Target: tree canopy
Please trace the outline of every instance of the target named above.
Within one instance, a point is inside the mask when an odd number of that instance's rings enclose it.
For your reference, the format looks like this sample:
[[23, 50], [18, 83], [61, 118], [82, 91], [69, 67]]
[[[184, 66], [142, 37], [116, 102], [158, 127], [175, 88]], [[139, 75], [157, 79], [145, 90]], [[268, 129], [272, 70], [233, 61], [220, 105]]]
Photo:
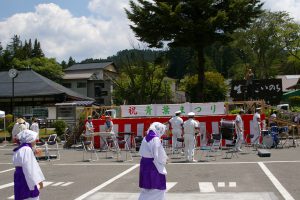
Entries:
[[189, 47], [194, 49], [197, 53], [197, 71], [198, 77], [197, 86], [195, 92], [197, 101], [202, 101], [204, 97], [203, 89], [204, 85], [204, 67], [205, 63], [204, 54], [204, 48], [209, 46], [218, 41], [224, 43], [228, 42], [230, 38], [228, 34], [232, 33], [239, 28], [246, 28], [261, 12], [262, 3], [258, 0], [233, 0], [229, 1], [211, 0], [187, 0], [183, 1], [179, 0], [164, 2], [158, 0], [150, 1], [140, 0], [136, 3], [130, 0], [130, 10], [126, 10], [128, 18], [133, 24], [130, 26], [140, 41], [148, 43], [150, 47], [163, 47], [165, 41], [172, 47]]

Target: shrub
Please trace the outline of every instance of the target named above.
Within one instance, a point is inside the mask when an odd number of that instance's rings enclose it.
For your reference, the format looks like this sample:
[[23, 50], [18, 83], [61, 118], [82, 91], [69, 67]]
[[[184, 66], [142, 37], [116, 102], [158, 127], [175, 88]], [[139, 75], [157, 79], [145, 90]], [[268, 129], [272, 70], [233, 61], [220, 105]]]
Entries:
[[292, 107], [296, 106], [300, 106], [300, 96], [292, 96], [294, 97], [289, 97], [290, 104]]
[[62, 120], [58, 120], [54, 122], [53, 125], [53, 126], [55, 129], [56, 134], [59, 136], [63, 134], [64, 134], [65, 130], [67, 126], [66, 122]]

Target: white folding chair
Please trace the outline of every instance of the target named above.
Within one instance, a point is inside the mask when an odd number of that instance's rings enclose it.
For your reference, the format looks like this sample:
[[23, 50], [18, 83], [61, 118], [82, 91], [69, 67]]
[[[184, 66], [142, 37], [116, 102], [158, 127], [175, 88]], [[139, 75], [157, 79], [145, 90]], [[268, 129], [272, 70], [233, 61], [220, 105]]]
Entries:
[[[97, 152], [94, 147], [93, 136], [94, 135], [88, 136], [87, 136], [84, 134], [82, 134], [81, 137], [81, 141], [83, 149], [83, 161], [95, 161], [99, 160], [99, 158]], [[85, 154], [87, 153], [90, 152], [90, 159], [85, 159]], [[96, 159], [93, 159], [93, 154], [95, 155]]]

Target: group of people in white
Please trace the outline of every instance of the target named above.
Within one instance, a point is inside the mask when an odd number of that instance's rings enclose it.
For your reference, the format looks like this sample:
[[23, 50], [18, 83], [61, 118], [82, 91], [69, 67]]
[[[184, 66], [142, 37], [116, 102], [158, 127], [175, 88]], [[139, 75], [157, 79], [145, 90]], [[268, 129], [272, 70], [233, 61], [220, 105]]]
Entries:
[[[140, 162], [139, 185], [141, 189], [139, 200], [165, 200], [166, 180], [167, 171], [165, 166], [167, 162], [168, 158], [161, 142], [161, 136], [165, 134], [167, 129], [167, 125], [157, 122], [153, 122], [150, 126], [145, 137], [143, 139], [139, 152], [142, 158]], [[172, 150], [174, 154], [178, 147], [177, 139], [183, 137], [185, 146], [185, 159], [189, 162], [195, 162], [194, 158], [195, 140], [195, 135], [199, 130], [199, 122], [194, 119], [195, 113], [192, 112], [188, 113], [188, 118], [185, 122], [180, 116], [181, 112], [177, 111], [174, 116], [169, 121], [169, 125], [172, 131]], [[244, 125], [242, 117], [245, 111], [241, 108], [235, 119], [236, 143], [235, 145], [236, 151], [242, 151], [241, 146], [244, 139]], [[258, 108], [253, 117], [254, 136], [252, 141], [259, 144], [259, 140], [261, 131], [260, 125], [261, 125], [260, 109]]]
[[[13, 136], [19, 141], [19, 146], [13, 150], [13, 163], [16, 169], [14, 176], [14, 188], [16, 200], [27, 199], [39, 199], [39, 192], [43, 187], [43, 182], [45, 178], [38, 164], [34, 154], [34, 148], [38, 139], [39, 130], [37, 121], [33, 120], [31, 127], [24, 119], [19, 118], [13, 129]], [[153, 122], [147, 130], [147, 134], [143, 139], [139, 153], [141, 156], [139, 178], [139, 187], [142, 189], [138, 200], [161, 200], [165, 199], [166, 183], [166, 179], [167, 171], [165, 166], [167, 162], [168, 157], [161, 142], [161, 136], [166, 134], [167, 126], [159, 122]], [[169, 127], [172, 131], [172, 150], [174, 154], [177, 150], [179, 145], [176, 139], [184, 137], [184, 151], [186, 162], [195, 162], [194, 156], [195, 142], [195, 136], [199, 131], [199, 122], [195, 120], [195, 113], [191, 112], [187, 114], [188, 118], [185, 122], [180, 116], [181, 112], [177, 111], [174, 116], [168, 121]], [[244, 138], [244, 127], [242, 117], [245, 111], [241, 110], [235, 119], [237, 140], [236, 143], [236, 150], [241, 152], [241, 145]], [[253, 117], [253, 125], [255, 129], [255, 134], [253, 138], [253, 142], [259, 142], [260, 132], [260, 111], [258, 108]], [[89, 117], [85, 125], [87, 135], [92, 135], [94, 131], [92, 117]], [[113, 132], [113, 123], [110, 116], [106, 116], [105, 129], [108, 132]]]

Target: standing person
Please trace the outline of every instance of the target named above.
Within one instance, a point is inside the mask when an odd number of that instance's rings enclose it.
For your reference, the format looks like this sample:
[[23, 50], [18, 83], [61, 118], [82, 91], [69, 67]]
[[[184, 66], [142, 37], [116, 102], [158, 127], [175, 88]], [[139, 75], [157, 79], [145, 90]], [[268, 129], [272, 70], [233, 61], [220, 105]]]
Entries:
[[169, 122], [170, 126], [172, 129], [172, 151], [174, 154], [177, 149], [178, 145], [177, 138], [181, 138], [183, 130], [183, 121], [181, 117], [180, 118], [181, 111], [176, 111], [175, 114], [175, 116], [170, 119]]
[[242, 143], [244, 140], [244, 124], [242, 119], [242, 115], [245, 113], [243, 109], [241, 109], [235, 119], [235, 124], [237, 139], [235, 146], [236, 151], [242, 152], [240, 151], [242, 151], [241, 147]]
[[39, 138], [39, 126], [37, 118], [33, 118], [32, 121], [33, 122], [31, 126], [30, 125], [30, 130], [34, 131], [34, 132], [38, 133], [37, 138], [38, 140]]
[[276, 113], [278, 112], [274, 111], [273, 111], [269, 118], [269, 125], [270, 127], [275, 126], [277, 126], [277, 122], [276, 121], [277, 116]]
[[25, 120], [21, 118], [18, 118], [16, 123], [14, 125], [12, 130], [12, 134], [13, 142], [18, 142], [18, 138], [17, 137], [18, 133], [19, 133], [24, 130], [27, 129], [25, 124]]
[[166, 176], [167, 172], [165, 166], [167, 162], [167, 156], [165, 151], [161, 143], [160, 139], [163, 134], [165, 134], [166, 128], [164, 124], [157, 122], [153, 122], [150, 126], [147, 132], [147, 134], [144, 138], [141, 145], [139, 153], [142, 157], [140, 162], [139, 185], [141, 189], [141, 194], [140, 192], [139, 200], [165, 200], [166, 184]]
[[[35, 132], [27, 129], [20, 132], [17, 136], [20, 142], [19, 146], [12, 151], [14, 151], [13, 158], [13, 165], [15, 166], [14, 181], [14, 192], [15, 200], [23, 200], [25, 199], [38, 200], [40, 191], [38, 191], [43, 188], [43, 182], [45, 178], [42, 172], [38, 163], [37, 162], [32, 149], [35, 145], [35, 142], [38, 134]], [[38, 189], [37, 185], [39, 185], [39, 189]]]
[[188, 120], [184, 122], [183, 126], [184, 130], [184, 135], [185, 153], [185, 157], [187, 162], [198, 162], [195, 160], [194, 159], [195, 139], [195, 135], [197, 131], [199, 128], [198, 122], [194, 120], [195, 113], [194, 112], [190, 112], [189, 114], [188, 112]]
[[260, 144], [261, 128], [261, 115], [260, 117], [261, 108], [256, 108], [256, 111], [254, 115], [253, 116], [253, 121], [254, 135], [252, 142], [253, 144], [258, 145]]
[[30, 124], [26, 121], [26, 117], [23, 117], [24, 123], [26, 127], [26, 129], [30, 129]]
[[253, 73], [251, 68], [249, 68], [246, 73], [245, 77], [247, 90], [247, 94], [248, 98], [252, 99], [253, 97], [253, 85], [254, 73]]
[[[88, 118], [85, 125], [86, 130], [85, 132], [85, 136], [87, 141], [92, 141], [93, 137], [94, 129], [92, 121], [92, 116], [88, 116]], [[93, 145], [92, 143], [88, 146], [88, 150], [92, 150], [93, 149]]]
[[113, 123], [110, 116], [108, 115], [106, 115], [105, 118], [106, 122], [105, 120], [105, 131], [108, 132], [113, 132], [114, 131], [113, 128]]

